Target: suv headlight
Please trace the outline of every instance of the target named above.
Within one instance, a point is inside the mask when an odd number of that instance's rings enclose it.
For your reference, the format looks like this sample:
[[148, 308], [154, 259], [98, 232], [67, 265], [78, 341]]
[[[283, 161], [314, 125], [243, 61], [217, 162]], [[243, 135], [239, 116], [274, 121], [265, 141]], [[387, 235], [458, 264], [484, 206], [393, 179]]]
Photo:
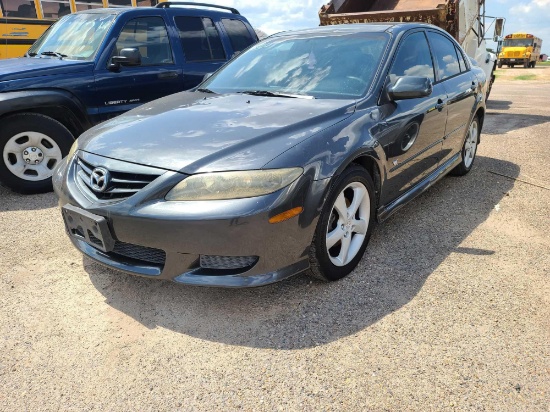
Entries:
[[269, 194], [277, 191], [289, 185], [297, 179], [303, 172], [303, 168], [287, 168], [283, 169], [277, 169], [242, 171], [222, 172], [199, 174], [190, 176], [179, 183], [166, 195], [165, 199], [171, 201], [184, 201], [217, 200], [245, 198], [259, 196]]

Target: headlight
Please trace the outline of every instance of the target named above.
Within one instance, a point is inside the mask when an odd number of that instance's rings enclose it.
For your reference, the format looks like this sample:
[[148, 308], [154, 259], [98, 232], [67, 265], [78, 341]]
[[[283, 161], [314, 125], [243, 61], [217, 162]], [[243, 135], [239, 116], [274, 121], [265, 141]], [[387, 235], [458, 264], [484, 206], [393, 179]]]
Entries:
[[69, 152], [66, 157], [70, 160], [78, 149], [78, 140], [75, 140], [75, 141], [71, 147]]
[[187, 178], [176, 185], [166, 196], [166, 200], [173, 201], [188, 201], [233, 199], [259, 196], [269, 194], [281, 189], [287, 186], [296, 180], [303, 172], [303, 168], [287, 168], [283, 169], [259, 170], [209, 173], [194, 175]]

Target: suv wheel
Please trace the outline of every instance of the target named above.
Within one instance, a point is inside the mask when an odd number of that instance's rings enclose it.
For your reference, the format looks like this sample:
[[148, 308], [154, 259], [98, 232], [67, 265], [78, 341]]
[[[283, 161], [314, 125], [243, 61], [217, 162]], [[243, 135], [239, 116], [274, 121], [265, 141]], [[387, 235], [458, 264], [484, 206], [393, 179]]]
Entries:
[[4, 118], [0, 121], [0, 152], [2, 156], [0, 163], [0, 181], [13, 190], [20, 193], [40, 193], [52, 190], [52, 177], [54, 168], [69, 151], [74, 139], [70, 131], [58, 121], [44, 115], [31, 113], [24, 113], [9, 116]]
[[310, 250], [310, 275], [325, 281], [334, 281], [342, 278], [349, 274], [357, 265], [361, 259], [367, 246], [374, 225], [375, 207], [375, 198], [374, 185], [370, 176], [365, 169], [357, 165], [353, 165], [344, 171], [338, 178], [321, 214]]

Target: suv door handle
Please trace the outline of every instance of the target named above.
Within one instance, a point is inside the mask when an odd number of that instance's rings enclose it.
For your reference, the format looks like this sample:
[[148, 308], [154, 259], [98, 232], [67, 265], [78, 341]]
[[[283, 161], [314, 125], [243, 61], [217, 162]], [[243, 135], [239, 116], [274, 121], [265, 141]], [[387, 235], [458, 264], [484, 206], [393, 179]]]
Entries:
[[436, 109], [441, 112], [446, 105], [447, 103], [441, 99], [438, 99], [438, 101], [436, 105], [435, 106]]
[[158, 78], [161, 79], [170, 79], [178, 77], [179, 73], [176, 71], [171, 71], [169, 72], [163, 72], [158, 74]]

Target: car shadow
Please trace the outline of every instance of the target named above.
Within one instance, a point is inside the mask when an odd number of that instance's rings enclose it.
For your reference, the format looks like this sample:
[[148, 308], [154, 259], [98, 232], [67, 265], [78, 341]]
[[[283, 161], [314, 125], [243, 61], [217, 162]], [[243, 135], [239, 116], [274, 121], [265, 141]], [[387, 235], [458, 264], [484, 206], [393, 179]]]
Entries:
[[506, 112], [490, 112], [488, 111], [485, 117], [483, 134], [490, 135], [500, 135], [515, 130], [542, 124], [550, 123], [550, 116], [522, 114], [514, 114]]
[[32, 210], [47, 209], [56, 206], [58, 200], [56, 196], [53, 192], [49, 193], [33, 195], [24, 195], [16, 193], [5, 187], [0, 184], [0, 213], [8, 211], [27, 210]]
[[492, 171], [515, 177], [519, 175], [520, 167], [512, 163], [486, 157], [478, 157], [471, 173], [461, 178], [447, 177], [376, 229], [364, 257], [355, 271], [345, 279], [334, 283], [320, 283], [302, 274], [279, 283], [260, 288], [235, 290], [188, 287], [164, 281], [157, 281], [123, 274], [102, 266], [84, 257], [84, 266], [93, 284], [104, 297], [107, 304], [131, 317], [148, 328], [160, 327], [201, 339], [228, 344], [259, 348], [290, 349], [306, 348], [329, 343], [354, 334], [377, 322], [409, 302], [418, 294], [427, 279], [451, 253], [467, 254], [482, 265], [484, 257], [496, 251], [461, 246], [462, 242], [487, 218], [496, 205], [514, 185], [514, 181], [488, 172]]
[[[513, 101], [497, 100], [489, 99], [486, 103], [486, 107], [487, 111], [492, 110], [506, 110], [510, 109], [512, 102]], [[486, 133], [486, 131], [484, 128], [483, 132]]]

